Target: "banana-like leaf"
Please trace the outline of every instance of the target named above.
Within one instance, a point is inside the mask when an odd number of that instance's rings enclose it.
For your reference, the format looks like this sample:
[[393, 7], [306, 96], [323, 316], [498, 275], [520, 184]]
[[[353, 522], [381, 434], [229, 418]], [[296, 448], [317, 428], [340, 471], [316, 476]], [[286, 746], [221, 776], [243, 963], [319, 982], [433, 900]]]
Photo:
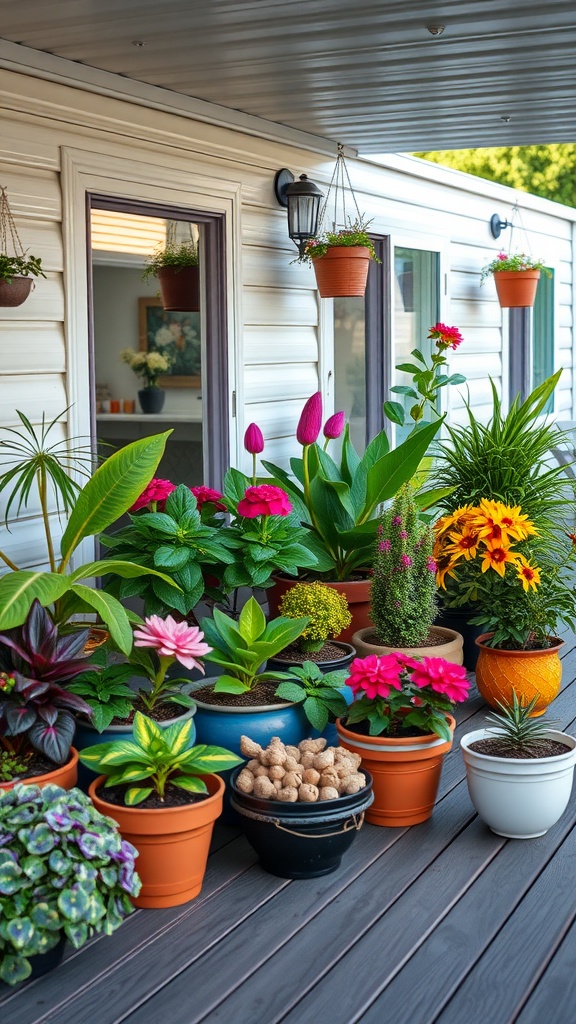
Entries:
[[37, 598], [44, 607], [57, 601], [69, 589], [69, 582], [66, 577], [55, 573], [24, 570], [19, 570], [6, 573], [0, 580], [0, 629], [5, 630], [22, 624], [25, 620], [33, 601]]
[[181, 589], [173, 579], [164, 573], [148, 567], [144, 567], [134, 562], [110, 559], [103, 559], [82, 565], [68, 575], [68, 579], [73, 582], [94, 577], [101, 577], [108, 574], [117, 575], [123, 578], [136, 578], [147, 575], [152, 575], [158, 577], [168, 584], [179, 590]]
[[121, 651], [127, 655], [131, 652], [133, 644], [133, 634], [130, 622], [124, 608], [116, 598], [104, 591], [79, 584], [72, 584], [70, 588], [72, 592], [86, 604], [95, 610], [108, 629], [111, 636]]
[[152, 478], [163, 454], [167, 438], [172, 431], [135, 441], [111, 455], [96, 471], [81, 491], [77, 499], [61, 542], [63, 565], [67, 564], [73, 552], [84, 538], [98, 534], [107, 528], [131, 507]]

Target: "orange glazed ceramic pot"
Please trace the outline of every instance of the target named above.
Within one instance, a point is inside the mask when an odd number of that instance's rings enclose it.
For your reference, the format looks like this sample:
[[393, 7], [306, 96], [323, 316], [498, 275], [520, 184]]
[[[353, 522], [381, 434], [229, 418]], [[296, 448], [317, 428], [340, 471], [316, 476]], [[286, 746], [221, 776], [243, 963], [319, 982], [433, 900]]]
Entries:
[[500, 305], [506, 308], [530, 307], [534, 305], [538, 282], [540, 278], [540, 270], [525, 270], [521, 271], [497, 271], [493, 274]]
[[559, 655], [559, 651], [564, 642], [558, 638], [550, 637], [553, 646], [545, 649], [537, 650], [501, 650], [486, 646], [483, 642], [493, 634], [484, 633], [475, 641], [480, 650], [476, 670], [476, 680], [478, 689], [482, 697], [490, 706], [498, 709], [498, 701], [505, 704], [512, 704], [514, 690], [520, 701], [526, 705], [535, 697], [539, 697], [532, 717], [541, 716], [559, 693], [562, 674], [562, 667]]
[[365, 736], [351, 731], [337, 718], [336, 724], [339, 741], [342, 746], [361, 756], [363, 766], [373, 777], [374, 802], [366, 812], [366, 821], [376, 825], [397, 827], [417, 824], [426, 820], [432, 815], [438, 789], [444, 755], [451, 749], [456, 720], [448, 714], [447, 719], [452, 735], [449, 741], [443, 739], [436, 734], [403, 738], [380, 736]]
[[139, 852], [137, 867], [142, 883], [141, 893], [132, 901], [136, 907], [159, 908], [177, 906], [187, 902], [199, 894], [204, 877], [214, 823], [222, 811], [225, 784], [219, 776], [212, 774], [203, 777], [210, 795], [204, 800], [183, 806], [152, 809], [111, 804], [97, 795], [98, 788], [106, 779], [101, 775], [90, 784], [89, 794], [97, 810], [115, 820], [119, 826], [122, 838], [132, 843]]
[[[56, 768], [52, 771], [42, 775], [26, 778], [21, 781], [25, 784], [34, 784], [42, 787], [49, 784], [53, 784], [67, 790], [71, 789], [76, 785], [78, 776], [78, 751], [73, 747], [71, 747], [69, 760], [63, 765]], [[0, 789], [5, 790], [11, 790], [18, 780], [12, 782], [0, 782]]]
[[357, 296], [363, 296], [365, 293], [370, 261], [370, 250], [364, 246], [334, 246], [329, 248], [324, 255], [312, 261], [320, 294], [322, 298]]
[[[335, 582], [321, 581], [327, 586], [344, 595], [347, 599], [352, 620], [349, 626], [333, 639], [353, 644], [352, 635], [361, 628], [374, 627], [369, 614], [370, 608], [370, 578], [365, 579]], [[267, 590], [267, 594], [270, 618], [280, 616], [279, 604], [285, 593], [301, 581], [296, 578], [284, 577], [274, 577], [274, 585]]]

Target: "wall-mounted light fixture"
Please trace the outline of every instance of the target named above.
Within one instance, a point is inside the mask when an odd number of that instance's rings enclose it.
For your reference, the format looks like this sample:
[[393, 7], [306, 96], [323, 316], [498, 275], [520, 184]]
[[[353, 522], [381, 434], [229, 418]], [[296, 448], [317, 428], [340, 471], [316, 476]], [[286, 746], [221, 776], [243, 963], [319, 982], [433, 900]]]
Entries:
[[510, 222], [506, 220], [503, 222], [498, 214], [494, 214], [490, 220], [490, 227], [493, 238], [496, 239], [500, 238], [501, 231], [511, 226]]
[[294, 241], [301, 256], [308, 241], [316, 236], [320, 210], [320, 201], [325, 196], [315, 183], [311, 181], [303, 173], [297, 181], [291, 171], [285, 168], [276, 173], [274, 184], [274, 189], [277, 200], [280, 205], [287, 208], [288, 226], [289, 237]]

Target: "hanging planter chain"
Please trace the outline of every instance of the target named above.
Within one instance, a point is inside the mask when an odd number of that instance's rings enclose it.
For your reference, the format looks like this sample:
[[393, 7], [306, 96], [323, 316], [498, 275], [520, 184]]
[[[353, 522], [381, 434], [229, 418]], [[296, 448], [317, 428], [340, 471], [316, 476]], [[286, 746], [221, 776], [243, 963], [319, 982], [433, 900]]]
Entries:
[[16, 228], [15, 222], [8, 202], [7, 189], [5, 186], [0, 186], [0, 252], [8, 254], [8, 245], [9, 241], [16, 257], [25, 258], [25, 252]]
[[343, 152], [343, 144], [338, 144], [337, 158], [325, 201], [321, 210], [319, 222], [319, 233], [323, 227], [332, 191], [334, 188], [334, 208], [333, 231], [337, 232], [338, 198], [339, 192], [342, 196], [343, 228], [349, 227], [346, 211], [346, 181], [356, 210], [356, 222], [359, 226], [362, 222], [362, 218], [351, 183]]

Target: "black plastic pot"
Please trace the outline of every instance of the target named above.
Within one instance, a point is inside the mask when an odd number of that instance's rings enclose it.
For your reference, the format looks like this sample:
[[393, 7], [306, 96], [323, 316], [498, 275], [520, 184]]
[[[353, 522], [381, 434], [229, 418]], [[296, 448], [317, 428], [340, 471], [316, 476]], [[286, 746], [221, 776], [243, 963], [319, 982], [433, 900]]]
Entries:
[[331, 873], [339, 867], [343, 855], [352, 843], [363, 822], [365, 811], [373, 802], [372, 779], [369, 773], [363, 770], [367, 780], [367, 786], [355, 795], [341, 797], [337, 800], [311, 803], [290, 803], [260, 798], [240, 792], [234, 784], [241, 769], [237, 769], [231, 778], [232, 806], [239, 814], [246, 837], [258, 855], [262, 868], [275, 876], [292, 879], [314, 878]]
[[441, 626], [455, 630], [463, 636], [463, 663], [468, 671], [475, 671], [479, 650], [475, 642], [485, 629], [485, 626], [471, 624], [467, 621], [477, 613], [473, 607], [453, 608], [441, 608], [435, 621], [436, 625]]
[[342, 650], [342, 656], [331, 660], [315, 661], [314, 652], [303, 653], [299, 659], [282, 657], [282, 651], [276, 657], [268, 659], [268, 668], [281, 671], [289, 671], [290, 667], [295, 666], [300, 666], [307, 660], [314, 662], [322, 672], [329, 672], [340, 669], [346, 668], [356, 656], [356, 650], [352, 645], [338, 640], [330, 642]]
[[160, 387], [144, 387], [138, 391], [138, 396], [142, 412], [146, 414], [158, 414], [162, 412], [165, 400], [165, 392]]

